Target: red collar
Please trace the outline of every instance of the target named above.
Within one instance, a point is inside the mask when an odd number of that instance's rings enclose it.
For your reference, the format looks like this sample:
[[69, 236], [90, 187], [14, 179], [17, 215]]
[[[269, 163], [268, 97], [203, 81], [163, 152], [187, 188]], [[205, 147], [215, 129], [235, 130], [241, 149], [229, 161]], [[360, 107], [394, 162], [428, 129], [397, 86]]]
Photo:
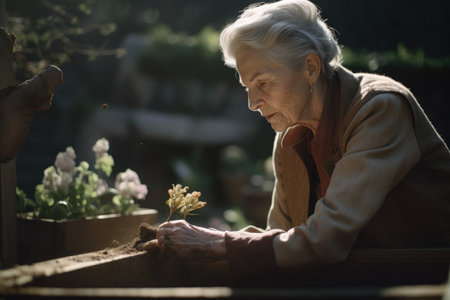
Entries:
[[337, 78], [336, 74], [332, 79], [328, 80], [328, 86], [329, 88], [324, 103], [321, 115], [315, 135], [312, 133], [311, 129], [301, 124], [295, 124], [287, 129], [282, 139], [281, 144], [282, 148], [287, 148], [292, 147], [306, 139], [312, 140], [312, 142], [330, 146], [334, 149], [337, 145], [336, 132], [339, 114], [340, 94], [340, 90]]

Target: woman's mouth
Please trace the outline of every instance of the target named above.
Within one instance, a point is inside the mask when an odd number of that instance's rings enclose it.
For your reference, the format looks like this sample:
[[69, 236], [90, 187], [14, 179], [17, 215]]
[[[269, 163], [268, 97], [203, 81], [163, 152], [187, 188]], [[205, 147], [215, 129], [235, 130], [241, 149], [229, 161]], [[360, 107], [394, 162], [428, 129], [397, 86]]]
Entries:
[[271, 114], [264, 117], [267, 119], [265, 120], [270, 121], [270, 119], [274, 116], [275, 116], [276, 113]]

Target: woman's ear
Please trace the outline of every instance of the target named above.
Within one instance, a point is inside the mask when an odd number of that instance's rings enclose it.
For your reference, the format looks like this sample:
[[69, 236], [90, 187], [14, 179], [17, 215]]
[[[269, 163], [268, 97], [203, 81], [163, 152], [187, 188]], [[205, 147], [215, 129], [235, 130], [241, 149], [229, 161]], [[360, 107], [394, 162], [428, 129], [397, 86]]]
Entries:
[[304, 65], [305, 69], [306, 75], [311, 86], [315, 84], [317, 81], [321, 73], [322, 66], [320, 57], [315, 53], [311, 53], [306, 56]]

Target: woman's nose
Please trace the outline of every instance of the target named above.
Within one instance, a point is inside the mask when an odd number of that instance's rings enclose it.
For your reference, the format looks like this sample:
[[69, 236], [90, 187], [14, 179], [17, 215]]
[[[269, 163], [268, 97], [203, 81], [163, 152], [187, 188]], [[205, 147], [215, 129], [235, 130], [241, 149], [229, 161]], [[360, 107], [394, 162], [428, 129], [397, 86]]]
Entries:
[[248, 106], [251, 111], [258, 111], [263, 105], [264, 101], [260, 98], [255, 95], [249, 91], [248, 94]]

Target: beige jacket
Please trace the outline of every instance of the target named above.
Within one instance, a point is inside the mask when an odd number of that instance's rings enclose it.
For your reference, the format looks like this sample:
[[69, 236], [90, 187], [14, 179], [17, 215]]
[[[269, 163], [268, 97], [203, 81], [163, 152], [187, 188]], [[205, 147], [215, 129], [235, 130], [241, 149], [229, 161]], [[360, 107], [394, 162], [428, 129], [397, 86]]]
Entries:
[[282, 148], [281, 143], [284, 133], [279, 133], [275, 140], [273, 156], [276, 180], [271, 207], [268, 216], [268, 229], [283, 229], [282, 233], [273, 236], [273, 247], [276, 263], [280, 267], [308, 268], [345, 260], [354, 246], [360, 244], [391, 247], [407, 247], [441, 245], [450, 245], [450, 155], [449, 150], [434, 128], [409, 90], [402, 85], [386, 77], [368, 74], [354, 74], [340, 67], [338, 74], [341, 91], [340, 116], [337, 129], [339, 149], [322, 167], [331, 175], [331, 181], [324, 198], [318, 200], [312, 215], [308, 217], [309, 183], [307, 172], [300, 157], [293, 148]]

